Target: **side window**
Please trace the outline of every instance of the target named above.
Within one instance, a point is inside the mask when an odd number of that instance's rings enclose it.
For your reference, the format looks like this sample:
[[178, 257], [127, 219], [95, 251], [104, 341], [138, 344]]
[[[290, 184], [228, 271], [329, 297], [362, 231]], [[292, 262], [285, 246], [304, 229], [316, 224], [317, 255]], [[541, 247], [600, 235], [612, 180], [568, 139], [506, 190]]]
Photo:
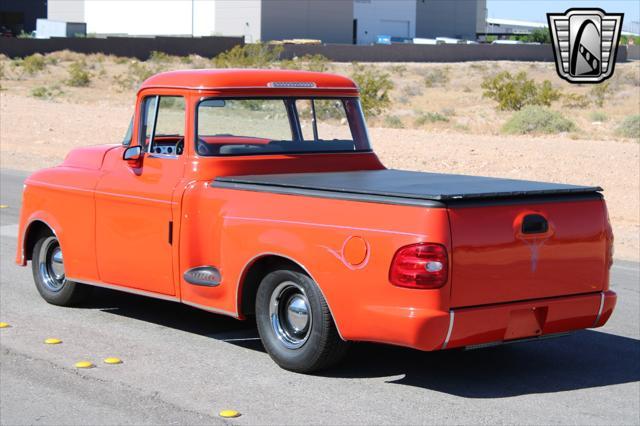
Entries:
[[145, 98], [142, 107], [140, 134], [139, 144], [145, 148], [145, 151], [156, 154], [177, 155], [181, 155], [184, 147], [185, 107], [185, 102], [183, 97], [175, 96], [150, 96]]

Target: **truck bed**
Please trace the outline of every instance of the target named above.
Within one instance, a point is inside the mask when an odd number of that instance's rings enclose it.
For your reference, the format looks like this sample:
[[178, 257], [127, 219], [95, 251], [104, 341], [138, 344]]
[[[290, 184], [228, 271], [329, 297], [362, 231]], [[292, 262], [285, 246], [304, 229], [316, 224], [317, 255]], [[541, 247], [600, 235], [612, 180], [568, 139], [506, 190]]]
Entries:
[[554, 196], [564, 194], [585, 194], [603, 191], [600, 187], [583, 186], [475, 176], [391, 170], [368, 171], [276, 174], [236, 176], [226, 176], [215, 179], [213, 186], [220, 187], [281, 193], [296, 195], [321, 196], [378, 202], [397, 202], [401, 204], [432, 205], [458, 200], [479, 200], [513, 198], [539, 196]]

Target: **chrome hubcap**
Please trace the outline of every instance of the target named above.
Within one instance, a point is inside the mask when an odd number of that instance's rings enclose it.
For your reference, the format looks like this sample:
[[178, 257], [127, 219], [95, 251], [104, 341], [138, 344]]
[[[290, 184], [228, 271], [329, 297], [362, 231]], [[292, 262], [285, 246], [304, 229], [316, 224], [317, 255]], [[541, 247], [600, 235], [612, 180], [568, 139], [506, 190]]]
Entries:
[[56, 292], [63, 288], [65, 281], [65, 275], [62, 251], [56, 238], [54, 237], [49, 237], [41, 247], [40, 253], [38, 253], [38, 269], [44, 285], [51, 291]]
[[269, 312], [272, 326], [276, 336], [285, 347], [289, 349], [297, 349], [301, 347], [305, 344], [309, 337], [312, 325], [311, 309], [306, 295], [303, 289], [297, 284], [290, 281], [279, 284], [271, 295]]

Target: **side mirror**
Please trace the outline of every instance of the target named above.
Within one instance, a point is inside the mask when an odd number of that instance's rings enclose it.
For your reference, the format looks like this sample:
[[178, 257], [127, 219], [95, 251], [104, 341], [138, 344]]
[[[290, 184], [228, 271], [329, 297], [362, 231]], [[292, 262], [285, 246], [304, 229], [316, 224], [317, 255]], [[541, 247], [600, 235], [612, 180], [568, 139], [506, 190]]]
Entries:
[[123, 160], [128, 162], [132, 167], [138, 167], [142, 161], [143, 155], [142, 146], [136, 145], [126, 148], [123, 154]]

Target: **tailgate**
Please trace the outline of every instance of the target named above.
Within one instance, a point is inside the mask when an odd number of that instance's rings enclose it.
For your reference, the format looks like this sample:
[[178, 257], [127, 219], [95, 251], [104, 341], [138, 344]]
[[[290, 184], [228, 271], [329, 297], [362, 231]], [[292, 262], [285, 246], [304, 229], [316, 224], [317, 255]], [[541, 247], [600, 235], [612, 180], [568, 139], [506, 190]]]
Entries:
[[557, 200], [552, 202], [483, 204], [449, 207], [452, 238], [451, 307], [463, 307], [593, 292], [602, 290], [608, 278], [608, 228], [604, 201], [598, 195], [591, 199], [571, 201]]

